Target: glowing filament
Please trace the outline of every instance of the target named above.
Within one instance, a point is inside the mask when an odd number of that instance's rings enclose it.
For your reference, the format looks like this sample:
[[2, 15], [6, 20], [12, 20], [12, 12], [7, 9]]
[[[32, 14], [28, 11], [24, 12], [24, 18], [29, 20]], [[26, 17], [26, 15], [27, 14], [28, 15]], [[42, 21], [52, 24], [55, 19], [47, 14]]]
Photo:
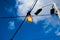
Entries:
[[33, 20], [31, 15], [29, 14], [27, 14], [27, 20], [28, 22], [32, 22]]

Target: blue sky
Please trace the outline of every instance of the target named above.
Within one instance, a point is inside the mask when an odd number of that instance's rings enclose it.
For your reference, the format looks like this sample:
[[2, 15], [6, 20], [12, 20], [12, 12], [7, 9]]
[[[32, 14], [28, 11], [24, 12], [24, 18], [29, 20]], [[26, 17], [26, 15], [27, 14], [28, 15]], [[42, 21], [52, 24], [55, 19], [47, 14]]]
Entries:
[[[60, 38], [60, 19], [55, 15], [51, 15], [49, 16], [37, 16], [33, 17], [33, 22], [30, 23], [25, 20], [25, 21], [21, 28], [18, 32], [14, 39], [15, 40], [59, 40]], [[5, 17], [18, 16], [25, 16], [30, 9], [31, 9], [33, 4], [35, 0], [0, 0], [0, 17]], [[5, 19], [1, 18], [0, 19], [0, 40], [10, 40], [10, 39], [14, 34], [16, 30], [22, 22], [24, 18], [25, 17], [20, 17], [18, 18], [5, 18], [7, 19], [3, 18]], [[36, 10], [47, 4], [51, 3], [50, 0], [49, 1], [47, 0], [38, 0], [37, 4], [36, 5], [33, 10], [32, 9], [31, 15], [35, 15], [34, 12], [35, 14]], [[39, 13], [39, 15], [50, 14], [50, 10], [52, 5], [49, 6], [44, 8], [43, 9], [41, 13]], [[60, 6], [59, 2], [60, 0], [53, 0], [57, 5], [60, 11]]]

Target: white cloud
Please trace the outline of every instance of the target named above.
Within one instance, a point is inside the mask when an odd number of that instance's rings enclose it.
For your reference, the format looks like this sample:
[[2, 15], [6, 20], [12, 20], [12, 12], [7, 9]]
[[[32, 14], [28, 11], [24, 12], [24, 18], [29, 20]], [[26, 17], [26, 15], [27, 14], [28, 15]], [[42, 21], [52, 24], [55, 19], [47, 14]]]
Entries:
[[10, 21], [9, 24], [8, 29], [12, 30], [16, 28], [15, 27], [14, 21]]
[[[60, 36], [60, 32], [59, 31], [60, 31], [60, 20], [56, 16], [51, 16], [51, 17], [47, 18], [47, 20], [45, 21], [45, 25], [43, 26], [45, 33], [49, 33], [50, 31], [52, 31], [53, 28], [55, 31], [53, 31], [57, 36]], [[50, 27], [50, 28], [46, 31], [46, 28]], [[50, 28], [52, 28], [51, 30]], [[51, 25], [51, 26], [48, 25]], [[52, 27], [51, 27], [52, 26]], [[57, 29], [57, 30], [56, 30]]]

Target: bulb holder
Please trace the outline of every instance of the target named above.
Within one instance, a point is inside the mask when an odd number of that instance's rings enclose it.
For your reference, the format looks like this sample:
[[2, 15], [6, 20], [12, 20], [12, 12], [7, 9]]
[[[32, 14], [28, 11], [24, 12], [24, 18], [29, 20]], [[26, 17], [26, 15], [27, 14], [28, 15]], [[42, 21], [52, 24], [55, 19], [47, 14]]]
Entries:
[[54, 14], [55, 9], [53, 7], [50, 11], [50, 14]]
[[37, 15], [42, 11], [42, 7], [41, 9], [38, 9], [35, 13], [35, 15]]

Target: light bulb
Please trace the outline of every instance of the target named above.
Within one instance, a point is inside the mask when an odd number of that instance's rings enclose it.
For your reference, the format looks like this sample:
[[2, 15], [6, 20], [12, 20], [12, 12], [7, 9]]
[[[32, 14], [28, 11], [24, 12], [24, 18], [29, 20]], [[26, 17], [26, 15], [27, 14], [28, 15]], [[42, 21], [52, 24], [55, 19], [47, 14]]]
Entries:
[[32, 17], [30, 13], [28, 13], [27, 16], [27, 20], [28, 22], [32, 22], [33, 21]]

